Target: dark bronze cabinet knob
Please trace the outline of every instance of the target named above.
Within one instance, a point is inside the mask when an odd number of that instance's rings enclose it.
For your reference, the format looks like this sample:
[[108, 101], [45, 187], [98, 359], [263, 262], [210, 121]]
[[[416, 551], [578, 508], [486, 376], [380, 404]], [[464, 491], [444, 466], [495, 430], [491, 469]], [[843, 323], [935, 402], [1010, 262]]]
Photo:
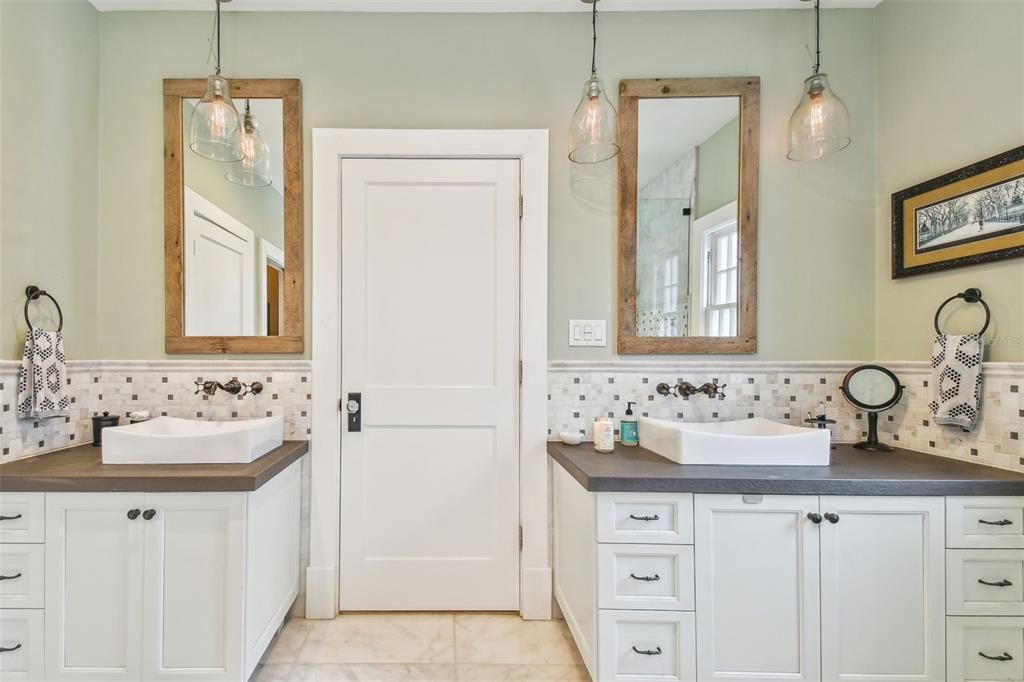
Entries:
[[127, 518], [130, 520], [135, 520], [139, 517], [141, 513], [139, 509], [132, 509], [127, 512]]
[[143, 516], [144, 520], [149, 520], [153, 519], [156, 515], [156, 511], [153, 509], [148, 509], [143, 512], [142, 516]]
[[824, 519], [828, 521], [832, 524], [837, 524], [840, 519], [839, 515], [835, 513], [830, 512], [824, 514]]

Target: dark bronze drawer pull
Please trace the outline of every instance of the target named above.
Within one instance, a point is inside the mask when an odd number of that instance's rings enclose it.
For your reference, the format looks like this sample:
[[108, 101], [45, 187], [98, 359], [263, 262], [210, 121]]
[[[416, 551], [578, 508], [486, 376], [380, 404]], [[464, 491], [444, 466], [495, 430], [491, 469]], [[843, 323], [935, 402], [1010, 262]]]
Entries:
[[146, 509], [142, 514], [144, 520], [148, 521], [152, 519], [156, 516], [156, 511], [152, 509]]
[[1011, 581], [1004, 579], [994, 582], [987, 581], [983, 579], [978, 579], [977, 583], [988, 586], [1003, 587], [1012, 586], [1013, 584]]
[[656, 514], [649, 516], [637, 516], [633, 514], [630, 514], [629, 517], [635, 520], [648, 522], [651, 521], [656, 521], [660, 519], [660, 516]]
[[19, 643], [12, 647], [0, 647], [0, 653], [5, 653], [15, 651], [22, 648], [22, 644]]
[[1008, 526], [1013, 524], [1012, 520], [1007, 519], [1003, 519], [998, 521], [990, 521], [983, 519], [979, 519], [978, 523], [983, 525], [1002, 526]]
[[1013, 660], [1013, 658], [1010, 654], [1005, 652], [1001, 655], [991, 656], [979, 651], [979, 656], [988, 660], [995, 661], [1004, 662]]
[[636, 648], [636, 646], [632, 646], [633, 651], [639, 654], [651, 656], [656, 655], [662, 654], [662, 650], [659, 645], [655, 650], [641, 650]]
[[13, 575], [0, 575], [0, 581], [11, 580], [19, 578], [23, 575], [21, 572], [19, 572]]
[[0, 515], [0, 521], [3, 521], [14, 520], [22, 518], [22, 513], [21, 515], [20, 513], [13, 516], [4, 516]]
[[813, 512], [807, 513], [807, 517], [813, 524], [820, 524], [824, 518], [819, 513]]
[[823, 515], [825, 520], [832, 524], [836, 524], [839, 522], [840, 518], [838, 514], [832, 512], [828, 512]]
[[630, 576], [634, 580], [651, 582], [652, 581], [660, 581], [660, 575], [656, 574], [652, 576], [638, 576], [631, 573]]

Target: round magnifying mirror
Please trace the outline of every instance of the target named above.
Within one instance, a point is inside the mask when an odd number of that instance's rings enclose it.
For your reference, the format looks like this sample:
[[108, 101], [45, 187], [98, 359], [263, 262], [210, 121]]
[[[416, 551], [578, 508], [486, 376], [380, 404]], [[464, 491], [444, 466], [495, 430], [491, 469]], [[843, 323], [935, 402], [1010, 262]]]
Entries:
[[878, 413], [889, 409], [896, 405], [902, 397], [903, 387], [897, 376], [886, 368], [876, 365], [864, 365], [854, 368], [846, 374], [841, 386], [841, 391], [846, 400], [856, 407], [868, 413], [868, 439], [853, 446], [865, 450], [887, 452], [893, 449], [889, 446], [879, 442], [877, 429]]

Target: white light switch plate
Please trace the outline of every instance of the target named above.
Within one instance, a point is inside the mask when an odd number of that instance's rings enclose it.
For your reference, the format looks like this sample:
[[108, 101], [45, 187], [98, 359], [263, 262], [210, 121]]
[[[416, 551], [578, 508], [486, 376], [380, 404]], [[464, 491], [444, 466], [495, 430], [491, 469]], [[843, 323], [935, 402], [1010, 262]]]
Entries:
[[569, 320], [569, 346], [607, 346], [606, 325], [606, 320]]

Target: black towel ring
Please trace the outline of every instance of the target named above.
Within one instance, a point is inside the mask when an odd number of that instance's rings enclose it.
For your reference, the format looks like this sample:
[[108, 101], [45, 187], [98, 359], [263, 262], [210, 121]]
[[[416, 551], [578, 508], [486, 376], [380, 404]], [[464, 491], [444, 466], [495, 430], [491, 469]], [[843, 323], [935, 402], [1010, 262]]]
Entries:
[[991, 318], [991, 312], [989, 307], [983, 299], [981, 290], [976, 288], [969, 288], [964, 291], [956, 294], [945, 300], [938, 308], [935, 314], [934, 321], [934, 327], [937, 334], [942, 334], [939, 325], [939, 319], [942, 309], [949, 303], [958, 299], [962, 299], [968, 303], [979, 303], [983, 306], [986, 316], [985, 322], [978, 334], [980, 336], [984, 335], [989, 325]]
[[24, 317], [29, 330], [34, 330], [29, 318], [29, 306], [31, 302], [38, 300], [41, 296], [45, 296], [51, 300], [56, 307], [59, 315], [59, 323], [57, 332], [62, 331], [64, 319], [60, 305], [52, 295], [45, 291], [34, 285], [30, 285], [26, 288], [25, 293], [27, 298], [24, 309]]

